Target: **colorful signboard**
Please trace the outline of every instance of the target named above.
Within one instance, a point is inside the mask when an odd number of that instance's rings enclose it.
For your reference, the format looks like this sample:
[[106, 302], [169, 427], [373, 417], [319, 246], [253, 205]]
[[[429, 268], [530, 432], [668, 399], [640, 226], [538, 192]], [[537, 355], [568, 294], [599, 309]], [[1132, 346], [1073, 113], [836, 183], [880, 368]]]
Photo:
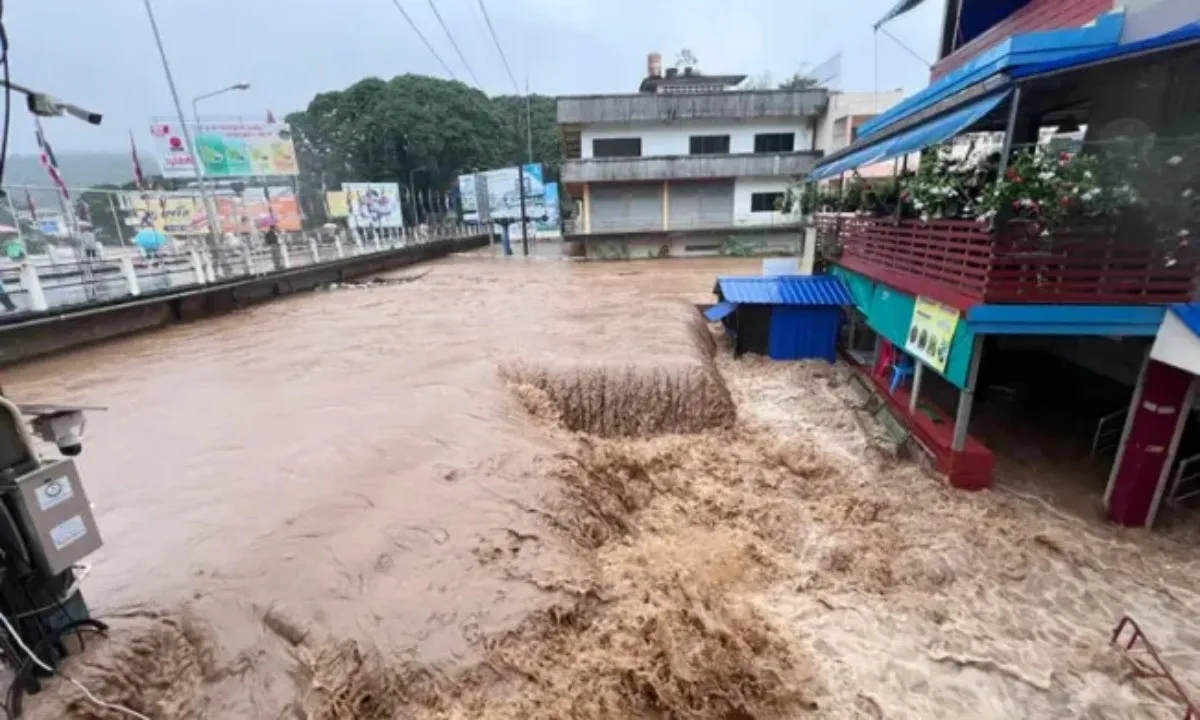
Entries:
[[[465, 222], [478, 222], [493, 219], [516, 219], [520, 218], [521, 202], [520, 173], [516, 166], [469, 175], [463, 175], [458, 177], [458, 189]], [[557, 183], [545, 183], [542, 164], [534, 163], [523, 166], [524, 182], [524, 196], [526, 215], [534, 221], [538, 230], [545, 231], [557, 230], [559, 226], [559, 199]], [[482, 218], [485, 208], [488, 216]], [[480, 207], [486, 201], [487, 208]]]
[[[292, 187], [273, 187], [268, 189], [260, 188], [247, 188], [241, 196], [228, 192], [217, 192], [213, 200], [223, 232], [250, 233], [252, 225], [262, 230], [273, 224], [281, 231], [301, 231], [302, 225], [299, 205]], [[121, 208], [126, 212], [125, 225], [132, 227], [151, 227], [171, 235], [207, 234], [209, 230], [207, 218], [201, 198], [195, 194], [184, 191], [159, 193], [126, 193], [121, 199]]]
[[[288, 126], [280, 123], [252, 122], [214, 122], [188, 125], [200, 156], [205, 176], [212, 178], [224, 178], [281, 175], [295, 176], [299, 172], [295, 151]], [[178, 123], [153, 123], [151, 129], [155, 150], [165, 178], [190, 178], [195, 176], [194, 158]]]
[[945, 373], [953, 339], [960, 316], [959, 310], [924, 297], [917, 297], [914, 306], [911, 324], [906, 339], [905, 347], [906, 351], [941, 374]]
[[[395, 183], [343, 183], [341, 193], [344, 199], [337, 203], [339, 209], [344, 205], [344, 215], [350, 228], [355, 229], [378, 228], [404, 228], [404, 221], [399, 186]], [[335, 203], [330, 203], [333, 212]]]

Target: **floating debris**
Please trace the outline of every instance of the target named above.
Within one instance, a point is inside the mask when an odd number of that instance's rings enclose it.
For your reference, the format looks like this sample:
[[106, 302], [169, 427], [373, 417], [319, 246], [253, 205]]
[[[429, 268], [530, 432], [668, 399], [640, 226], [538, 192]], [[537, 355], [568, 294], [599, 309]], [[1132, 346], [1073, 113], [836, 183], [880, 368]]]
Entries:
[[401, 285], [414, 282], [429, 274], [428, 270], [417, 274], [397, 277], [377, 277], [367, 280], [349, 280], [339, 283], [332, 283], [326, 286], [327, 290], [356, 289], [368, 289]]

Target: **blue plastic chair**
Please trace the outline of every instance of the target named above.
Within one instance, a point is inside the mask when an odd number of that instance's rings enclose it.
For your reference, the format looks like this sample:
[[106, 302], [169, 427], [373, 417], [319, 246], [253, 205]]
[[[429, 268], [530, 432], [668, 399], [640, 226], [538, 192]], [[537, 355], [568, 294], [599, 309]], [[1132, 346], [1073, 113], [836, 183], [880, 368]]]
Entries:
[[908, 354], [900, 353], [897, 361], [893, 362], [891, 366], [892, 372], [892, 377], [890, 385], [890, 392], [893, 396], [902, 383], [913, 378], [915, 371], [915, 367], [912, 359]]

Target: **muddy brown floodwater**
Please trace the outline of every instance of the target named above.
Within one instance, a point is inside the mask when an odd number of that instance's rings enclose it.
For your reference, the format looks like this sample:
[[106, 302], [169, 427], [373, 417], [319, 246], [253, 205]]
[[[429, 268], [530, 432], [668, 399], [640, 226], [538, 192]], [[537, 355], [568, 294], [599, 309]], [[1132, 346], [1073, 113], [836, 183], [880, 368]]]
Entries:
[[[1096, 497], [1056, 507], [1052, 476], [1001, 478], [994, 492], [960, 493], [902, 456], [860, 404], [843, 365], [736, 360], [690, 305], [708, 300], [717, 274], [759, 272], [755, 259], [579, 264], [549, 259], [504, 261], [481, 254], [445, 259], [413, 283], [315, 293], [5, 371], [5, 386], [14, 396], [110, 406], [92, 415], [81, 466], [106, 542], [84, 587], [95, 614], [113, 623], [113, 633], [64, 666], [102, 696], [157, 719], [296, 718], [319, 720], [430, 718], [724, 720], [728, 718], [1179, 718], [1184, 700], [1162, 680], [1137, 680], [1108, 643], [1113, 624], [1125, 613], [1138, 619], [1192, 697], [1200, 683], [1200, 580], [1195, 517], [1154, 534], [1115, 529], [1083, 511]], [[71, 687], [53, 680], [27, 712], [34, 718], [103, 718]]]
[[511, 625], [541, 601], [538, 591], [478, 567], [480, 541], [502, 544], [529, 521], [506, 497], [533, 500], [543, 489], [528, 471], [534, 457], [557, 449], [505, 389], [497, 368], [510, 357], [647, 359], [671, 361], [677, 347], [654, 331], [654, 306], [709, 300], [717, 272], [756, 272], [757, 261], [681, 262], [621, 265], [583, 265], [555, 260], [505, 262], [483, 257], [459, 257], [431, 264], [432, 272], [418, 282], [383, 288], [321, 292], [264, 305], [213, 320], [175, 327], [5, 371], [5, 387], [14, 397], [108, 405], [109, 411], [91, 414], [81, 467], [106, 542], [85, 585], [86, 597], [99, 617], [157, 615], [184, 618], [182, 638], [160, 637], [157, 652], [187, 655], [182, 685], [200, 684], [207, 673], [203, 698], [182, 691], [162, 706], [210, 718], [275, 717], [296, 695], [286, 641], [272, 636], [293, 623], [434, 663], [470, 657], [469, 638]]

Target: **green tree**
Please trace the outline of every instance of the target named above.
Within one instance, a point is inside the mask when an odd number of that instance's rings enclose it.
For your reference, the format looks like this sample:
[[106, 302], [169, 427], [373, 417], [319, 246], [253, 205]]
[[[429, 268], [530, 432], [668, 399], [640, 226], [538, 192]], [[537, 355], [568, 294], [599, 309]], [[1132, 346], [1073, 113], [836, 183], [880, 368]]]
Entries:
[[817, 79], [799, 72], [796, 72], [790, 78], [778, 84], [778, 89], [785, 90], [801, 90], [814, 89], [820, 87], [820, 83]]
[[[301, 167], [301, 201], [319, 223], [324, 221], [322, 192], [346, 182], [396, 182], [410, 191], [438, 196], [451, 191], [459, 174], [514, 165], [526, 161], [526, 99], [522, 96], [491, 97], [460, 82], [409, 74], [390, 79], [366, 78], [343, 90], [318, 94], [305, 110], [287, 115]], [[556, 177], [562, 154], [553, 98], [535, 95], [531, 99], [534, 161], [545, 163], [552, 178]]]

